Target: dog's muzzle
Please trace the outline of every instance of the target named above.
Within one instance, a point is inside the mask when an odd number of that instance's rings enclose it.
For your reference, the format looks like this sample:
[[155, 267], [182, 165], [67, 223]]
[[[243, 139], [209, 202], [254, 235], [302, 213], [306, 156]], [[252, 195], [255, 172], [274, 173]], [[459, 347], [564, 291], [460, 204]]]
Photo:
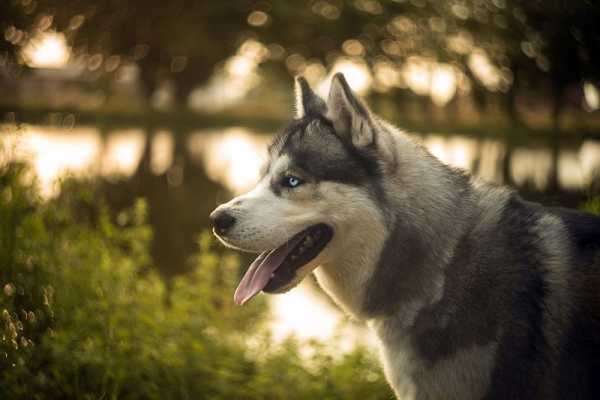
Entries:
[[236, 221], [235, 217], [228, 213], [226, 210], [218, 208], [210, 214], [209, 218], [215, 232], [219, 235], [225, 235], [228, 230], [234, 225]]

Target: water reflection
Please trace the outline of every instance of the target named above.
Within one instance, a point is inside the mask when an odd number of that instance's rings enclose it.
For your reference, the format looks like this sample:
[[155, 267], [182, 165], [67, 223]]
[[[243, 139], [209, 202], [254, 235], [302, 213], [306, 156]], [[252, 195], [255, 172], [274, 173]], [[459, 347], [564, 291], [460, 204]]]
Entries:
[[528, 182], [533, 184], [536, 188], [541, 190], [548, 185], [549, 172], [552, 165], [552, 155], [550, 149], [542, 148], [518, 148], [513, 151], [511, 163], [511, 173], [514, 182], [518, 185], [523, 185]]
[[[99, 174], [103, 176], [121, 175], [128, 176], [134, 173], [141, 159], [145, 141], [145, 132], [141, 129], [115, 130], [103, 135], [96, 127], [78, 127], [68, 130], [57, 128], [25, 125], [18, 128], [6, 126], [1, 127], [0, 143], [6, 149], [10, 149], [13, 158], [30, 161], [39, 179], [45, 195], [55, 194], [54, 180], [65, 173], [80, 174]], [[255, 133], [241, 127], [195, 131], [188, 135], [188, 146], [191, 156], [201, 161], [209, 177], [223, 184], [234, 193], [240, 193], [248, 189], [257, 181], [260, 167], [265, 159], [269, 135]], [[504, 183], [500, 168], [506, 154], [506, 146], [502, 141], [493, 139], [482, 139], [457, 134], [449, 136], [431, 134], [420, 136], [413, 135], [413, 139], [421, 142], [432, 154], [450, 165], [468, 170], [484, 180], [496, 183]], [[600, 141], [587, 140], [580, 143], [573, 143], [560, 149], [558, 157], [558, 177], [560, 188], [568, 190], [587, 188], [600, 171]], [[536, 189], [543, 190], [548, 187], [548, 177], [553, 166], [552, 149], [548, 144], [518, 145], [510, 154], [510, 179], [518, 186], [532, 184]], [[150, 163], [153, 174], [161, 174], [168, 170], [173, 163], [174, 138], [169, 130], [159, 130], [152, 137]]]
[[154, 136], [151, 145], [151, 162], [150, 166], [153, 173], [157, 175], [165, 173], [173, 163], [174, 139], [169, 131], [157, 131]]
[[34, 126], [25, 126], [19, 129], [13, 127], [3, 126], [0, 130], [0, 145], [9, 156], [15, 159], [26, 161], [32, 165], [40, 185], [42, 195], [47, 196], [55, 194], [56, 190], [55, 180], [66, 173], [93, 173], [91, 166], [95, 165], [100, 156], [101, 139], [96, 128], [87, 127], [77, 128], [70, 131], [54, 128]]
[[[163, 218], [173, 222], [164, 232], [156, 231], [163, 245], [169, 241], [180, 242], [176, 234], [190, 217], [175, 221], [171, 211], [173, 207], [191, 208], [189, 201], [197, 205], [200, 195], [211, 205], [219, 194], [203, 185], [199, 192], [186, 189], [183, 169], [188, 167], [174, 153], [181, 140], [168, 130], [158, 130], [153, 133], [149, 150], [145, 147], [146, 137], [143, 129], [116, 130], [106, 133], [95, 127], [76, 127], [69, 130], [39, 126], [5, 127], [0, 127], [0, 145], [9, 150], [10, 157], [29, 161], [34, 168], [45, 196], [56, 195], [55, 179], [67, 172], [76, 175], [129, 176], [136, 174], [144, 162], [148, 163], [150, 176], [142, 184], [152, 188], [145, 194], [151, 202], [166, 198], [163, 215], [151, 216], [151, 223], [161, 224]], [[470, 171], [488, 181], [499, 183], [509, 179], [517, 186], [529, 186], [539, 190], [547, 189], [554, 162], [552, 149], [549, 144], [537, 143], [512, 147], [508, 164], [509, 177], [504, 176], [503, 167], [507, 153], [505, 142], [460, 135], [447, 136], [431, 134], [414, 137], [444, 162]], [[269, 135], [256, 134], [240, 126], [217, 130], [194, 131], [188, 134], [184, 144], [190, 157], [201, 164], [208, 177], [222, 184], [235, 194], [250, 188], [258, 179], [259, 169], [265, 158]], [[354, 343], [363, 333], [347, 326], [342, 333], [337, 329], [342, 316], [326, 301], [311, 294], [312, 287], [304, 285], [287, 295], [272, 297], [272, 329], [275, 337], [280, 339], [292, 332], [303, 338], [327, 339], [339, 333]], [[561, 147], [557, 159], [558, 185], [565, 190], [587, 188], [600, 170], [600, 141], [587, 140]], [[187, 202], [181, 202], [178, 193], [165, 193], [166, 188], [179, 186], [186, 190]], [[163, 185], [153, 181], [152, 175], [165, 176], [168, 182]], [[159, 256], [172, 264], [174, 259], [167, 251]], [[172, 250], [184, 257], [184, 252], [174, 244]], [[187, 173], [198, 174], [198, 169], [192, 169]], [[196, 227], [188, 226], [191, 236]], [[205, 212], [199, 208], [188, 212]]]
[[[135, 170], [141, 158], [145, 139], [144, 131], [140, 129], [124, 130], [114, 131], [107, 136], [104, 144], [105, 148], [101, 152], [101, 174], [105, 176], [116, 175], [131, 175]], [[64, 156], [69, 157], [66, 153]]]
[[258, 180], [260, 168], [266, 158], [266, 147], [270, 139], [267, 135], [261, 135], [253, 134], [245, 128], [235, 127], [217, 131], [197, 131], [192, 133], [189, 142], [192, 153], [202, 158], [205, 162], [205, 168], [209, 177], [224, 184], [228, 189], [237, 194], [246, 191]]

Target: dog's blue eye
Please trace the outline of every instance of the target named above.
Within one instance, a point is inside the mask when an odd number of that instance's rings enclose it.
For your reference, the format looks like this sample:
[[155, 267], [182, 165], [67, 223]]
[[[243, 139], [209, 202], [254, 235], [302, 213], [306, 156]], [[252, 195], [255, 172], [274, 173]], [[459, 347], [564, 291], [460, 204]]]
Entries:
[[285, 176], [282, 180], [282, 185], [286, 187], [293, 188], [297, 187], [303, 183], [299, 178], [292, 176]]

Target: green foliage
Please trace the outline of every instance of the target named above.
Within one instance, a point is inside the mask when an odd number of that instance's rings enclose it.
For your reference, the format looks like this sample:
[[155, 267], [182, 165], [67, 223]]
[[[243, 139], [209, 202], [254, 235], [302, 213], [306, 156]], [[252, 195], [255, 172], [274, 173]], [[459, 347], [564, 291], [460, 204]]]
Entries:
[[[368, 349], [360, 347], [349, 353], [335, 356], [325, 344], [315, 341], [304, 343], [290, 339], [274, 351], [264, 350], [268, 355], [259, 365], [256, 378], [249, 385], [249, 393], [253, 394], [252, 398], [287, 399], [295, 400], [314, 399], [388, 399], [394, 398], [375, 360]], [[263, 342], [268, 345], [268, 340]]]
[[11, 371], [24, 370], [27, 361], [37, 355], [37, 344], [52, 323], [54, 314], [53, 309], [54, 288], [50, 284], [48, 265], [52, 265], [51, 237], [40, 215], [36, 212], [40, 205], [39, 199], [22, 183], [25, 177], [26, 165], [16, 163], [0, 166], [0, 289], [0, 381], [4, 383], [0, 389], [0, 394], [12, 380]]
[[148, 246], [152, 232], [145, 222], [146, 206], [140, 199], [132, 209], [113, 218], [91, 182], [64, 181], [60, 197], [44, 202], [38, 197], [34, 186], [25, 183], [26, 170], [24, 165], [10, 164], [0, 169], [0, 239], [1, 285], [0, 398], [13, 399], [95, 398], [158, 399], [340, 399], [379, 399], [392, 397], [373, 356], [365, 348], [341, 355], [321, 343], [290, 340], [277, 344], [271, 340], [265, 323], [267, 315], [263, 296], [242, 309], [233, 305], [232, 295], [238, 276], [238, 260], [235, 255], [214, 249], [210, 234], [199, 237], [200, 251], [192, 261], [196, 266], [194, 274], [178, 277], [168, 287], [149, 266]]
[[582, 206], [582, 210], [586, 211], [593, 214], [600, 215], [600, 196], [596, 196], [598, 197], [594, 197], [589, 200]]

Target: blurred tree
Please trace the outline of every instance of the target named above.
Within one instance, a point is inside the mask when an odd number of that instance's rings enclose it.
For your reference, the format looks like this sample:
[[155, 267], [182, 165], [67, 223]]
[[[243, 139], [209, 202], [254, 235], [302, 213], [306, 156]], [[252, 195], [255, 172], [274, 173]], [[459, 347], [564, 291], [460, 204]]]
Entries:
[[248, 1], [238, 0], [225, 2], [180, 0], [167, 2], [159, 1], [126, 1], [108, 0], [100, 2], [88, 0], [79, 0], [67, 2], [56, 0], [40, 0], [40, 7], [53, 16], [57, 30], [69, 32], [75, 53], [97, 55], [105, 60], [112, 55], [122, 62], [133, 61], [139, 68], [139, 74], [147, 100], [159, 84], [167, 79], [174, 82], [175, 98], [180, 103], [184, 102], [193, 88], [209, 78], [215, 66], [235, 51], [247, 27]]
[[19, 69], [18, 68], [20, 54], [19, 50], [28, 40], [33, 27], [34, 19], [31, 15], [34, 11], [35, 7], [27, 6], [23, 3], [12, 0], [8, 0], [0, 2], [0, 68], [8, 72], [12, 72]]
[[554, 87], [554, 115], [558, 116], [566, 85], [580, 85], [583, 79], [594, 80], [600, 79], [600, 27], [600, 7], [587, 0], [570, 1], [558, 0], [544, 1], [498, 0], [428, 1], [424, 0], [402, 1], [359, 0], [351, 2], [331, 0], [320, 0], [303, 3], [274, 2], [263, 9], [269, 20], [259, 31], [261, 40], [281, 44], [290, 55], [300, 55], [300, 59], [286, 58], [287, 68], [298, 74], [308, 64], [302, 61], [317, 60], [330, 67], [338, 56], [364, 57], [371, 68], [382, 62], [399, 69], [413, 56], [451, 64], [469, 78], [474, 99], [483, 109], [489, 92], [502, 92], [508, 114], [513, 121], [519, 121], [516, 106], [517, 95], [524, 85], [547, 97], [547, 86]]
[[[470, 80], [473, 97], [484, 108], [489, 93], [503, 92], [508, 115], [517, 120], [516, 98], [523, 85], [544, 93], [549, 85], [554, 88], [555, 110], [560, 109], [566, 86], [580, 83], [582, 79], [598, 79], [600, 74], [600, 34], [597, 22], [600, 18], [600, 6], [588, 0], [567, 1], [563, 0], [462, 0], [458, 1], [402, 0], [387, 1], [373, 0], [313, 0], [305, 2], [234, 0], [229, 2], [176, 0], [170, 2], [142, 1], [40, 0], [36, 2], [4, 2], [0, 24], [7, 29], [15, 21], [23, 21], [25, 4], [36, 3], [35, 12], [27, 9], [29, 19], [36, 21], [50, 14], [53, 27], [68, 34], [76, 54], [85, 54], [103, 60], [133, 61], [138, 65], [147, 99], [159, 83], [169, 80], [173, 82], [177, 101], [183, 103], [193, 88], [207, 81], [217, 65], [233, 54], [245, 38], [256, 37], [268, 47], [270, 58], [279, 69], [296, 75], [312, 64], [329, 67], [341, 56], [363, 59], [372, 70], [383, 63], [398, 70], [413, 56], [451, 64]], [[400, 81], [390, 87], [404, 87]]]

